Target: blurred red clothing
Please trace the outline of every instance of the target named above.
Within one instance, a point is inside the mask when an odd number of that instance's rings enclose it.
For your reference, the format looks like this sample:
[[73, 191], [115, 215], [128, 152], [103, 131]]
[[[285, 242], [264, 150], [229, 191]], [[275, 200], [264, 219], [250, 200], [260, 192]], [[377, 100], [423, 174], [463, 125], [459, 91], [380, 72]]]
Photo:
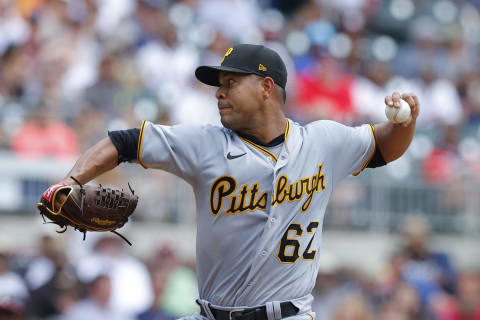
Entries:
[[12, 137], [12, 150], [23, 157], [30, 158], [50, 157], [63, 158], [69, 158], [77, 155], [79, 147], [77, 136], [70, 127], [60, 122], [54, 121], [50, 121], [45, 124], [40, 124], [35, 121], [31, 121], [19, 129]]
[[471, 312], [463, 311], [461, 309], [459, 305], [457, 304], [452, 305], [449, 309], [444, 311], [444, 312], [437, 315], [438, 319], [445, 320], [480, 320], [480, 302]]
[[301, 108], [305, 110], [318, 107], [323, 108], [328, 108], [327, 112], [331, 118], [338, 120], [344, 119], [353, 113], [352, 92], [353, 78], [344, 72], [343, 74], [338, 74], [328, 79], [309, 74], [303, 74], [299, 76], [297, 81], [298, 89], [298, 99]]
[[440, 148], [435, 148], [424, 160], [422, 164], [423, 169], [423, 173], [425, 180], [431, 183], [442, 183], [451, 180], [455, 173], [454, 168], [454, 161], [452, 157], [451, 153]]

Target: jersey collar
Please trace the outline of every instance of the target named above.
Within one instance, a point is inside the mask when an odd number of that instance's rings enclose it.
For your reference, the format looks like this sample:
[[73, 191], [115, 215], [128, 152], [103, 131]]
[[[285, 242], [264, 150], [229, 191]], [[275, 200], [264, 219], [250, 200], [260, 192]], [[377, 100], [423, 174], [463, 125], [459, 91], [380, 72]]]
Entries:
[[237, 133], [240, 139], [246, 143], [268, 155], [270, 157], [277, 163], [278, 158], [265, 148], [273, 147], [285, 142], [285, 146], [288, 152], [290, 152], [288, 149], [290, 128], [291, 126], [290, 121], [287, 117], [284, 133], [275, 138], [271, 141], [266, 144], [262, 142], [257, 138], [253, 136], [242, 134]]
[[257, 145], [264, 147], [274, 147], [284, 142], [285, 138], [285, 134], [283, 133], [269, 142], [268, 143], [264, 143], [257, 138], [257, 137], [245, 134], [242, 134], [238, 133], [238, 135], [242, 138], [254, 143]]

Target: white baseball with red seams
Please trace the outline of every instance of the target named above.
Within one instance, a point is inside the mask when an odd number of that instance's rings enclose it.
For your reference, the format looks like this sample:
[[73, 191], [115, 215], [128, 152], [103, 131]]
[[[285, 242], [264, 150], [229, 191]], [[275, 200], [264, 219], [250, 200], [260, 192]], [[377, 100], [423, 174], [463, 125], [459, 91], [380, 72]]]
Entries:
[[394, 123], [401, 123], [405, 122], [409, 120], [411, 115], [411, 109], [409, 105], [405, 100], [401, 99], [400, 100], [400, 107], [393, 107], [386, 105], [385, 110], [385, 112], [387, 119]]

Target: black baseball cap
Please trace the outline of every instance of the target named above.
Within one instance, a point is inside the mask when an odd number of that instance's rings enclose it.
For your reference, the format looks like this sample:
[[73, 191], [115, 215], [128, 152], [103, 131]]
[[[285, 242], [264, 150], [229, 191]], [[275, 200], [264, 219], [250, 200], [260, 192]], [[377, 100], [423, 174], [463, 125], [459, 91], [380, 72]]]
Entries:
[[262, 77], [271, 77], [277, 85], [285, 89], [287, 81], [287, 71], [284, 63], [279, 55], [273, 50], [262, 45], [240, 44], [228, 49], [221, 61], [220, 66], [201, 66], [196, 69], [195, 74], [198, 80], [208, 85], [220, 87], [219, 78], [220, 71], [248, 74], [255, 74]]

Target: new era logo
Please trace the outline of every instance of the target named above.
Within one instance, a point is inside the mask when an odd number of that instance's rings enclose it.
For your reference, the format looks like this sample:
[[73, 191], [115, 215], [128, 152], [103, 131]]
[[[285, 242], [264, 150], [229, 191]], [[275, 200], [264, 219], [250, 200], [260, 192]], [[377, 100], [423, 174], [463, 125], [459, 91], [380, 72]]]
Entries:
[[267, 71], [267, 69], [264, 65], [260, 64], [259, 63], [258, 70], [261, 71]]

